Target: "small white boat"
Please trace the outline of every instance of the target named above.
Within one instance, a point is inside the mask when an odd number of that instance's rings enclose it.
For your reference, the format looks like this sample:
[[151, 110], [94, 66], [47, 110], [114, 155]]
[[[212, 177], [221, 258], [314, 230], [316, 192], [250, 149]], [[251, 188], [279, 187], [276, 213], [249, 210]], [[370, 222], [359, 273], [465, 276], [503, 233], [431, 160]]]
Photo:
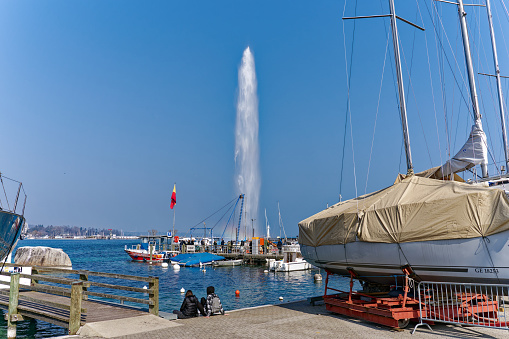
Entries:
[[300, 248], [298, 244], [294, 244], [290, 245], [285, 245], [283, 248], [283, 260], [268, 259], [267, 261], [270, 271], [283, 272], [306, 270], [311, 269], [313, 266], [300, 256]]
[[312, 265], [302, 258], [296, 258], [295, 261], [284, 262], [284, 260], [279, 260], [269, 259], [268, 264], [269, 262], [269, 270], [277, 272], [287, 272], [305, 270], [311, 269]]
[[212, 266], [217, 267], [226, 267], [242, 265], [243, 261], [242, 259], [238, 259], [234, 260], [226, 260], [216, 261], [212, 262]]

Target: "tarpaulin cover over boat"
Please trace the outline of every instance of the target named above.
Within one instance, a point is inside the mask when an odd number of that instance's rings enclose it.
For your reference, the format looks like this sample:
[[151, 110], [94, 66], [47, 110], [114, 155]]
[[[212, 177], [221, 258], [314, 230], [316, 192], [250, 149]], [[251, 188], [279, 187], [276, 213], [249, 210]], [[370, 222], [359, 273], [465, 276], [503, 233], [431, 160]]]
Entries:
[[342, 244], [356, 241], [390, 243], [395, 243], [479, 237], [492, 235], [509, 229], [509, 200], [502, 190], [453, 181], [435, 180], [414, 175], [404, 179], [385, 189], [334, 205], [304, 220], [299, 223], [299, 241], [301, 245], [315, 246]]

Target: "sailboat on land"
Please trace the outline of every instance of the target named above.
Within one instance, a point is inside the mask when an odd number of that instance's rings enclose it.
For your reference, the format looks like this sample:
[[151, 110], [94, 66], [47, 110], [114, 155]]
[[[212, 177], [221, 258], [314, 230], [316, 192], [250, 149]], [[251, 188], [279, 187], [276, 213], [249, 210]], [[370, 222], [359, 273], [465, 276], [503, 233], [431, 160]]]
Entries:
[[[474, 119], [474, 125], [467, 141], [458, 154], [442, 166], [414, 174], [410, 146], [403, 81], [400, 62], [396, 17], [393, 0], [390, 0], [390, 14], [398, 87], [400, 109], [407, 165], [407, 174], [398, 176], [393, 185], [379, 191], [336, 204], [304, 220], [299, 223], [299, 241], [304, 258], [309, 262], [332, 273], [346, 275], [355, 274], [360, 280], [382, 284], [393, 284], [397, 275], [402, 276], [402, 268], [409, 267], [415, 274], [417, 279], [431, 281], [509, 284], [509, 199], [503, 187], [509, 182], [508, 176], [489, 177], [487, 170], [487, 156], [486, 137], [483, 132], [471, 58], [463, 0], [457, 2], [468, 74]], [[464, 182], [455, 173], [471, 168], [480, 164], [483, 178], [470, 183]], [[503, 132], [506, 160], [507, 164], [507, 144], [504, 125]], [[498, 75], [498, 63], [495, 62]]]

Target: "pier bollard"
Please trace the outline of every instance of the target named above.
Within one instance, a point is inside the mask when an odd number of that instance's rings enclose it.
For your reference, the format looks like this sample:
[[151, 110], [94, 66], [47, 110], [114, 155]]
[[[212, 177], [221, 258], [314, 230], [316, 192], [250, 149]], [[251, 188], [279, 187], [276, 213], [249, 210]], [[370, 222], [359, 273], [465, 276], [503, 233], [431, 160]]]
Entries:
[[7, 333], [7, 338], [12, 339], [16, 338], [16, 322], [20, 316], [18, 313], [17, 309], [19, 297], [19, 280], [20, 276], [19, 273], [12, 273], [10, 282], [9, 305], [7, 317], [8, 326]]
[[73, 282], [71, 289], [71, 303], [70, 307], [69, 328], [69, 335], [75, 335], [79, 329], [81, 325], [81, 309], [82, 303], [83, 281]]
[[159, 316], [159, 277], [151, 277], [150, 276], [151, 280], [149, 283], [149, 301], [153, 301], [152, 302], [149, 306], [149, 313]]

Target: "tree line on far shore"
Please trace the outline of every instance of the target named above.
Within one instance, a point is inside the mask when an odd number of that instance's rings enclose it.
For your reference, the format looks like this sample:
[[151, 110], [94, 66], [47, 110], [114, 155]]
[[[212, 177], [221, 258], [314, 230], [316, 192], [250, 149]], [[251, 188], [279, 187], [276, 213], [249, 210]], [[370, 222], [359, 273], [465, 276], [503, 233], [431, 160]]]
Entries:
[[28, 228], [27, 235], [33, 236], [38, 238], [48, 236], [48, 237], [63, 236], [70, 236], [68, 237], [80, 236], [91, 237], [100, 235], [101, 236], [105, 236], [114, 235], [118, 236], [122, 235], [122, 231], [115, 229], [109, 229], [87, 228], [83, 227], [71, 226], [66, 225], [62, 226], [48, 225], [50, 226], [38, 225], [29, 225]]

